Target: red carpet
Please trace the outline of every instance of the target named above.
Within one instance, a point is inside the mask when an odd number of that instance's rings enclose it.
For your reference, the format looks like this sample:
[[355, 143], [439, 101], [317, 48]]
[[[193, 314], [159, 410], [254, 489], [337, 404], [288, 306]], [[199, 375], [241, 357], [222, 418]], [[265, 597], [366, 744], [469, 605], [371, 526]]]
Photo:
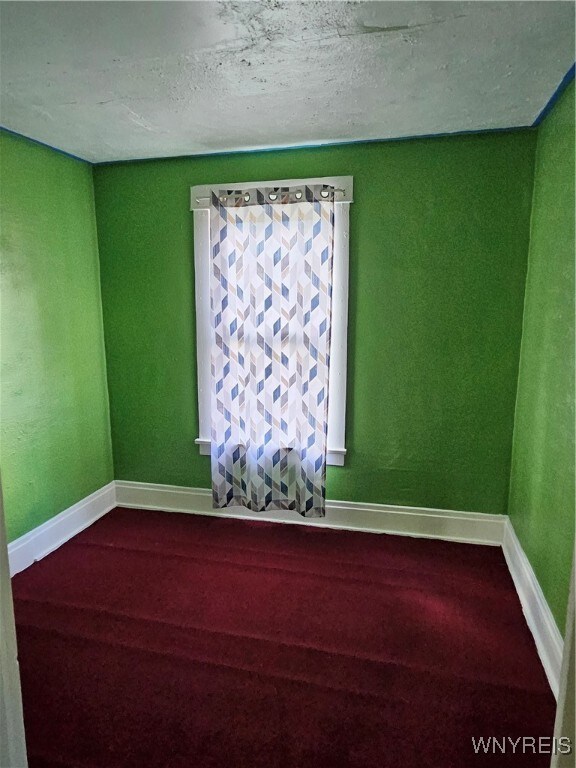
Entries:
[[555, 705], [500, 549], [428, 540], [184, 515], [117, 509], [50, 555], [13, 579], [30, 768], [426, 768], [549, 766], [549, 755], [474, 754], [471, 736], [552, 736]]

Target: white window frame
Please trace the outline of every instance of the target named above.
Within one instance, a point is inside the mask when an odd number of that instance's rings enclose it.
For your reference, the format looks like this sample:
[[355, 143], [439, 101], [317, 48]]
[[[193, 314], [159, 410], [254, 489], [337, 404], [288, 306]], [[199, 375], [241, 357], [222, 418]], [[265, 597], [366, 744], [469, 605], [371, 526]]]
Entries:
[[322, 184], [334, 187], [334, 238], [331, 337], [327, 445], [327, 464], [343, 466], [346, 453], [345, 441], [349, 263], [349, 207], [353, 200], [353, 177], [349, 176], [223, 183], [191, 187], [191, 210], [194, 216], [194, 249], [196, 317], [198, 397], [199, 435], [195, 442], [199, 447], [200, 454], [209, 456], [211, 445], [210, 393], [211, 387], [211, 352], [212, 338], [210, 308], [210, 212], [212, 193], [224, 189], [240, 191], [262, 187], [287, 187]]

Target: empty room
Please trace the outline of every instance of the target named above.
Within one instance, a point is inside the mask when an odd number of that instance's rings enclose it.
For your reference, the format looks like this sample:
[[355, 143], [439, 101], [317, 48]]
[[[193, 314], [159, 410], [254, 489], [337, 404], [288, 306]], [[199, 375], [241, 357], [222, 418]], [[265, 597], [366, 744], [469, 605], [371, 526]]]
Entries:
[[389, 2], [240, 0], [233, 2], [0, 2], [0, 248], [1, 252], [0, 525], [0, 768], [574, 768], [575, 292], [575, 6], [573, 2]]

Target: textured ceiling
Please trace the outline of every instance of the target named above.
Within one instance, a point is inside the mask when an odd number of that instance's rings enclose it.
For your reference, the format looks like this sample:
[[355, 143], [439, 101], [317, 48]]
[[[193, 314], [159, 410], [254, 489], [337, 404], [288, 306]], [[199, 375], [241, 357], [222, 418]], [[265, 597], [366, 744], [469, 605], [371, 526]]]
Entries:
[[433, 134], [532, 125], [574, 60], [574, 4], [570, 2], [287, 2], [262, 0], [242, 2], [8, 2], [0, 3], [1, 67], [0, 123], [7, 128], [94, 162]]

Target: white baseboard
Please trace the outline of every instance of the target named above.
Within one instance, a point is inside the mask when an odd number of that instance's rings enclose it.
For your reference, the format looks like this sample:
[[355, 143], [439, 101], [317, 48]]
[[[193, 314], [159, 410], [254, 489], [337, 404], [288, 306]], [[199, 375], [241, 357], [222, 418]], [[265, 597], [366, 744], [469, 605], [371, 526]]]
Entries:
[[218, 510], [212, 509], [212, 492], [205, 489], [122, 481], [116, 481], [116, 497], [118, 506], [257, 520], [270, 521], [360, 531], [403, 535], [500, 546], [502, 542], [507, 517], [503, 515], [449, 511], [445, 510], [342, 501], [327, 501], [326, 516], [322, 518], [304, 518], [296, 512], [286, 511], [255, 513], [240, 507]]
[[508, 519], [505, 526], [504, 537], [502, 545], [504, 554], [521, 603], [526, 620], [536, 643], [537, 649], [551, 688], [557, 699], [558, 695], [563, 649], [563, 639], [531, 565], [521, 546], [510, 520]]
[[78, 502], [28, 533], [15, 540], [8, 545], [8, 551], [10, 570], [11, 575], [18, 573], [56, 549], [75, 535], [87, 527], [116, 506], [115, 483], [111, 482]]
[[116, 506], [296, 524], [359, 531], [410, 536], [502, 547], [529, 626], [553, 693], [557, 697], [562, 659], [563, 640], [532, 568], [506, 515], [501, 515], [342, 501], [328, 501], [325, 518], [303, 518], [297, 513], [286, 511], [257, 514], [239, 507], [222, 510], [213, 510], [211, 491], [204, 489], [115, 480], [9, 545], [8, 550], [11, 575], [20, 572], [58, 547]]

